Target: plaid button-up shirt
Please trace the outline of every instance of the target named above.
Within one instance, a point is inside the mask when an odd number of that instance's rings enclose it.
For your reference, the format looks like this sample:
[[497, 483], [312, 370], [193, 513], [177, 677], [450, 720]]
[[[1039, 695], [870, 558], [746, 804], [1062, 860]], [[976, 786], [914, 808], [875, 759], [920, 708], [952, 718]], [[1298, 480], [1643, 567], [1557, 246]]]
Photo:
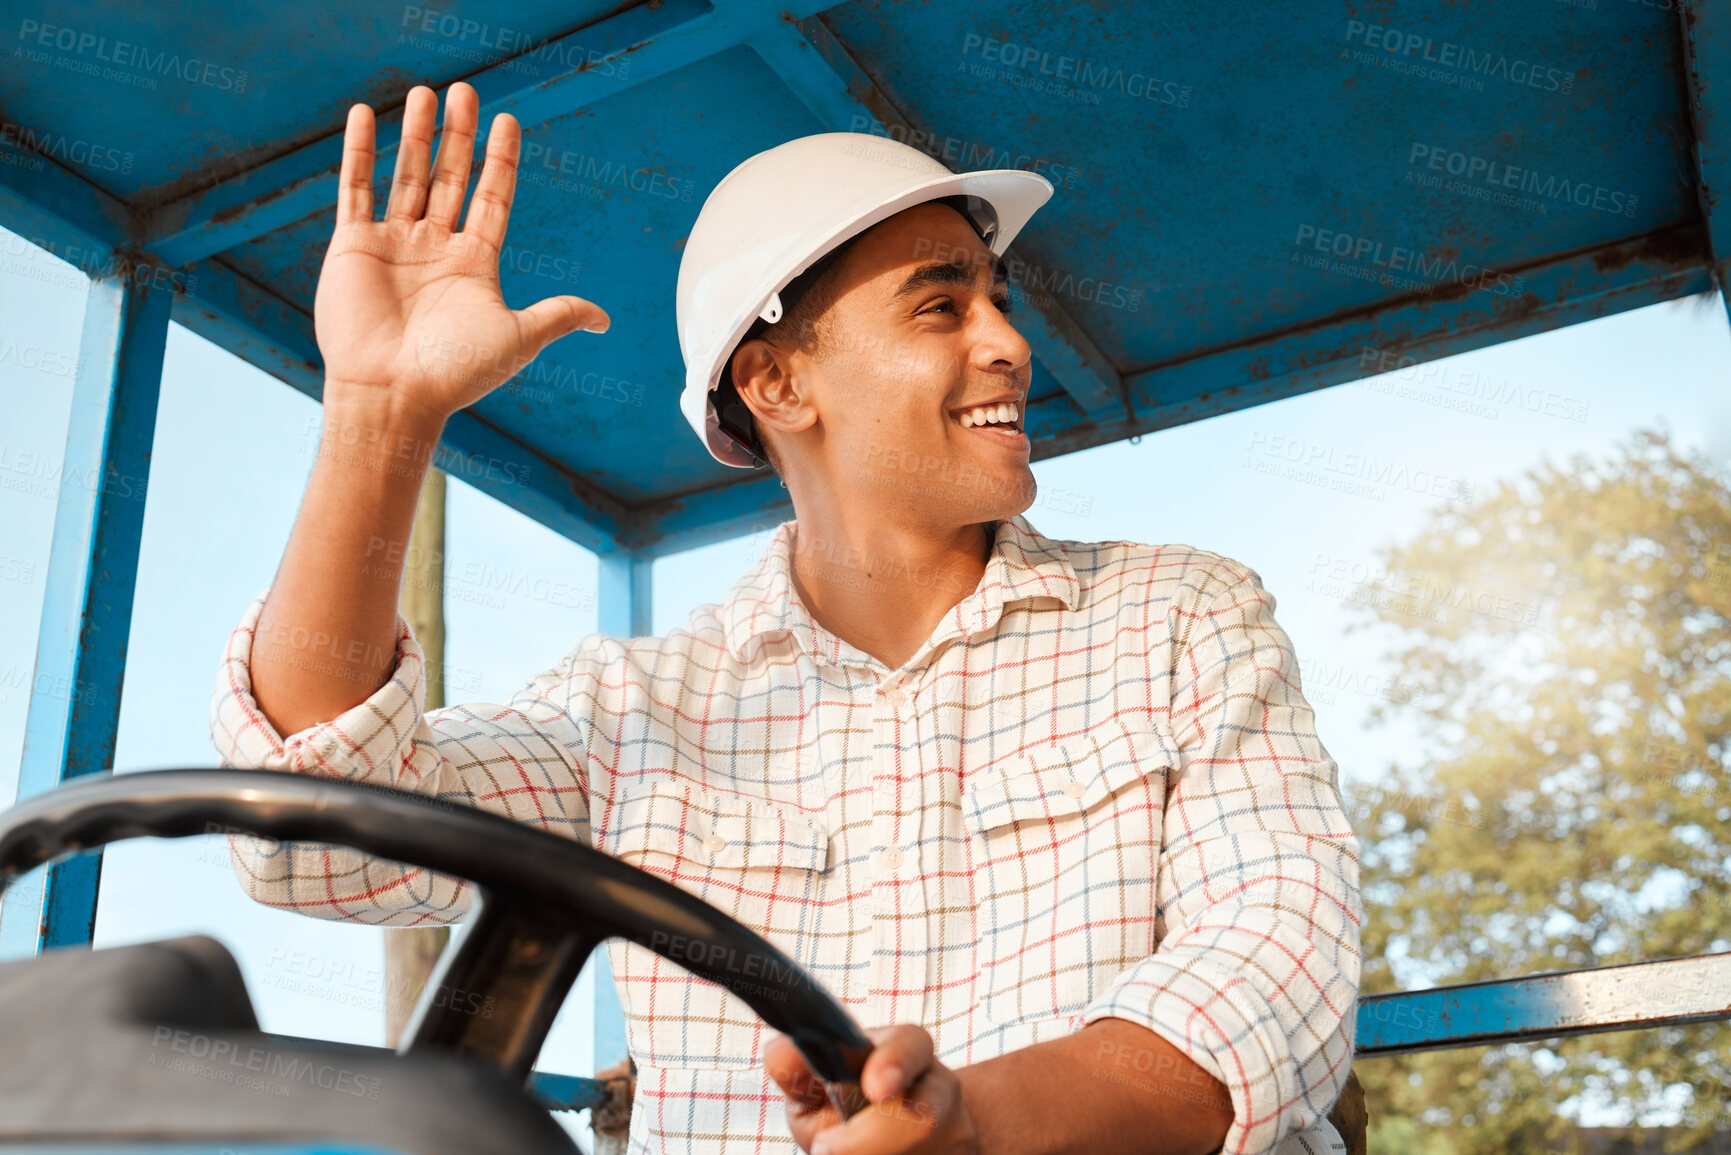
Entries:
[[[722, 604], [702, 606], [666, 638], [591, 636], [503, 704], [459, 704], [423, 714], [423, 654], [401, 619], [392, 679], [344, 715], [284, 738], [264, 718], [250, 692], [249, 654], [263, 596], [233, 632], [211, 708], [211, 737], [226, 764], [366, 780], [479, 806], [590, 844], [687, 889], [769, 938], [825, 985], [864, 1026], [919, 1023], [934, 1035], [939, 1060], [955, 1068], [1060, 1036], [1107, 1015], [1140, 1023], [1169, 1041], [1230, 1088], [1235, 1114], [1224, 1152], [1324, 1152], [1344, 1149], [1325, 1117], [1348, 1076], [1360, 964], [1358, 849], [1300, 683], [1297, 658], [1257, 572], [1225, 556], [1187, 546], [1051, 541], [1019, 517], [999, 522], [984, 577], [898, 670], [826, 631], [803, 607], [791, 582], [792, 521]], [[759, 1063], [767, 1029], [736, 996], [633, 944], [608, 944], [639, 1079], [629, 1147], [720, 1155], [794, 1149], [779, 1092]], [[256, 901], [318, 917], [396, 926], [456, 921], [469, 906], [466, 886], [339, 848], [234, 839], [236, 874]], [[1101, 1056], [1091, 1077], [1123, 1084], [1155, 1077], [1148, 1054]]]

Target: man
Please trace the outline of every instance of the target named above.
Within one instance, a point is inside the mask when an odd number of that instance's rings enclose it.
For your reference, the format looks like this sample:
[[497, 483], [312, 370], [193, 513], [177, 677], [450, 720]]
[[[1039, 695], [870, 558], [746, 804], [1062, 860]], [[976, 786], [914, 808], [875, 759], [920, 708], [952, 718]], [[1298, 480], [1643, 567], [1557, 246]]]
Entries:
[[[609, 324], [596, 304], [560, 296], [512, 313], [495, 276], [513, 191], [519, 128], [496, 117], [467, 221], [457, 230], [479, 113], [473, 89], [455, 84], [434, 166], [435, 94], [411, 91], [385, 219], [372, 220], [372, 112], [357, 105], [348, 118], [335, 233], [319, 283], [315, 323], [326, 365], [325, 442], [344, 450], [320, 455], [276, 582], [233, 633], [212, 709], [212, 737], [227, 763], [368, 780], [456, 799], [585, 841], [687, 888], [775, 941], [847, 1005], [877, 1043], [862, 1077], [871, 1107], [841, 1124], [788, 1040], [769, 1037], [742, 1002], [635, 945], [609, 944], [638, 1070], [632, 1149], [818, 1152], [1339, 1151], [1325, 1116], [1348, 1076], [1359, 967], [1357, 848], [1271, 595], [1242, 563], [1194, 547], [1052, 541], [1021, 518], [1034, 493], [1023, 416], [1031, 351], [1012, 323], [1001, 252], [1051, 190], [1033, 173], [954, 174], [905, 145], [847, 133], [802, 138], [746, 161], [712, 192], [684, 248], [677, 299], [689, 421], [720, 461], [774, 463], [797, 513], [723, 605], [700, 607], [668, 638], [588, 638], [504, 705], [470, 704], [422, 715], [423, 658], [394, 607], [422, 469], [448, 415], [484, 395], [560, 335]], [[469, 899], [454, 881], [335, 850], [239, 841], [236, 871], [257, 900], [317, 916], [402, 926], [458, 919]], [[313, 661], [295, 643], [315, 634], [339, 640]]]

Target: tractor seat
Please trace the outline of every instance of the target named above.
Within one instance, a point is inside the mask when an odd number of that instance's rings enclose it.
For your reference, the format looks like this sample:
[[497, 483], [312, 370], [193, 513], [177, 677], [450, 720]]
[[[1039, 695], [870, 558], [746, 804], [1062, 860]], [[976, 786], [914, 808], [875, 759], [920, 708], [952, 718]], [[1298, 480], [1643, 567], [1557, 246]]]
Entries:
[[69, 947], [0, 967], [0, 1152], [13, 1145], [81, 1142], [348, 1142], [417, 1155], [467, 1155], [487, 1151], [572, 1155], [579, 1150], [565, 1131], [510, 1076], [458, 1055], [399, 1055], [390, 1051], [261, 1033], [239, 969], [226, 947], [204, 935], [171, 940], [93, 951]]

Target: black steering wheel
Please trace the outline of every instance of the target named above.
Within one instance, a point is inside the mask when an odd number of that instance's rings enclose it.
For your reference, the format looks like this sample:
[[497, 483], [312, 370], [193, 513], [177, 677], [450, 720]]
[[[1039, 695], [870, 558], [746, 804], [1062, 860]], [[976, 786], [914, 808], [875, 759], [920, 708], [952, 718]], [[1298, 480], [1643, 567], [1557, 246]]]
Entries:
[[[134, 837], [180, 837], [209, 833], [211, 824], [279, 841], [330, 842], [474, 883], [480, 901], [469, 932], [429, 982], [401, 1048], [402, 1052], [454, 1051], [472, 1054], [526, 1080], [558, 1011], [589, 954], [607, 937], [626, 938], [733, 992], [768, 1024], [795, 1042], [844, 1119], [865, 1105], [858, 1081], [872, 1044], [838, 1002], [797, 964], [755, 932], [673, 884], [582, 844], [482, 810], [400, 790], [277, 771], [186, 769], [132, 773], [69, 784], [25, 801], [0, 816], [0, 893], [25, 871], [67, 854]], [[442, 988], [494, 996], [496, 1013], [479, 1017], [433, 995]], [[749, 984], [708, 961], [753, 957], [763, 960]]]

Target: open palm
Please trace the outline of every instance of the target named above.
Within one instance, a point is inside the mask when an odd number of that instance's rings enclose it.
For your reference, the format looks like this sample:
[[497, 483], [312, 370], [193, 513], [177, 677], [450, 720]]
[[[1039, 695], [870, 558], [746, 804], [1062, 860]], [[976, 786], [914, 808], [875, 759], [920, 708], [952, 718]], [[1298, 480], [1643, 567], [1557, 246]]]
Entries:
[[391, 405], [443, 418], [477, 400], [527, 365], [549, 343], [579, 328], [602, 332], [610, 321], [601, 308], [576, 296], [552, 296], [519, 311], [508, 308], [499, 289], [498, 266], [515, 187], [520, 131], [515, 119], [503, 113], [494, 120], [481, 173], [463, 229], [457, 228], [469, 177], [478, 116], [478, 97], [472, 87], [459, 81], [448, 90], [445, 122], [435, 169], [430, 166], [437, 96], [430, 88], [417, 87], [408, 94], [398, 155], [384, 220], [373, 220], [374, 117], [367, 105], [352, 106], [345, 131], [336, 227], [322, 267], [315, 300], [315, 333], [325, 361], [326, 391], [388, 391]]

